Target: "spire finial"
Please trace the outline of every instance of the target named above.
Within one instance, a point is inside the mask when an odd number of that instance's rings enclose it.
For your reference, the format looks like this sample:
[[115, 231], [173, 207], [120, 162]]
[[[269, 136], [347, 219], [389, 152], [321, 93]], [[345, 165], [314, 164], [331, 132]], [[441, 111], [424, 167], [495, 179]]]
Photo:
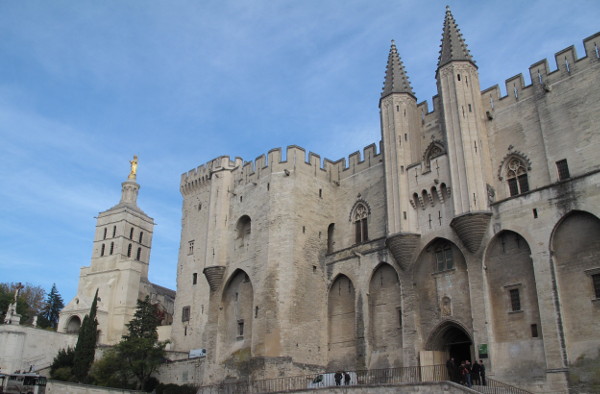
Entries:
[[387, 63], [383, 89], [381, 96], [382, 98], [392, 93], [408, 93], [414, 97], [414, 93], [411, 86], [405, 71], [404, 66], [397, 51], [395, 40], [391, 40], [391, 45]]
[[475, 64], [454, 18], [449, 6], [447, 4], [444, 23], [441, 46], [440, 55], [438, 61], [438, 69], [444, 65], [452, 61], [462, 60], [463, 61], [468, 61]]

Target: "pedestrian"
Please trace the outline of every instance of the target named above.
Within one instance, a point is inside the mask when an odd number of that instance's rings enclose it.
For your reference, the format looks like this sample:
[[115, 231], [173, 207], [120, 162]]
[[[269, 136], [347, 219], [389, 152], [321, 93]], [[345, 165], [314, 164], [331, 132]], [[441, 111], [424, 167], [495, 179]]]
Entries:
[[344, 383], [345, 385], [349, 385], [351, 381], [351, 377], [349, 373], [348, 372], [344, 372]]
[[336, 386], [340, 386], [341, 385], [342, 375], [341, 371], [337, 371], [334, 376], [334, 381], [335, 379]]
[[473, 384], [476, 385], [481, 385], [480, 374], [481, 367], [480, 369], [480, 364], [475, 361], [471, 369], [471, 379]]
[[469, 388], [472, 387], [471, 374], [471, 364], [469, 360], [466, 360], [465, 363], [465, 367], [466, 371], [465, 375], [466, 379], [466, 384]]
[[453, 357], [452, 357], [446, 362], [446, 366], [449, 379], [454, 382], [457, 382], [456, 375], [456, 365]]
[[486, 386], [485, 369], [485, 365], [483, 364], [483, 360], [480, 360], [479, 362], [480, 366], [480, 370], [481, 384], [484, 386]]

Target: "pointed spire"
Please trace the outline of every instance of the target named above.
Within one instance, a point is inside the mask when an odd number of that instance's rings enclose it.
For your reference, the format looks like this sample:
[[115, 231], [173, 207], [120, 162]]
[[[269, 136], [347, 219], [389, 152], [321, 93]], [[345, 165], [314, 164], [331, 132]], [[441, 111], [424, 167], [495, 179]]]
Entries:
[[449, 6], [446, 6], [446, 11], [442, 39], [441, 48], [438, 63], [438, 69], [444, 65], [452, 61], [468, 61], [476, 65], [469, 51], [460, 31], [452, 14]]
[[392, 41], [387, 63], [384, 84], [381, 96], [382, 98], [393, 93], [407, 93], [414, 97], [415, 95], [413, 91], [408, 78], [406, 74], [404, 66], [397, 51], [394, 39]]

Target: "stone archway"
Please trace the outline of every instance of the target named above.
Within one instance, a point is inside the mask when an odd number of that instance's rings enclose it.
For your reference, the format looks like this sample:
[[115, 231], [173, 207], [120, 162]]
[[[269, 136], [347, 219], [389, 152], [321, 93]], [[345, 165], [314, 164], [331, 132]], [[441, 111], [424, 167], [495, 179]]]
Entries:
[[81, 321], [79, 317], [75, 315], [68, 320], [68, 321], [66, 329], [66, 332], [70, 334], [78, 334], [81, 326]]
[[355, 299], [355, 290], [352, 282], [346, 275], [339, 275], [333, 283], [329, 291], [328, 300], [328, 367], [331, 369], [354, 369], [356, 364], [357, 351], [356, 350], [356, 322]]
[[471, 337], [465, 328], [457, 322], [451, 320], [447, 320], [438, 325], [430, 334], [425, 346], [425, 350], [439, 353], [443, 361], [451, 357], [458, 363], [464, 360], [474, 361], [472, 349], [473, 342]]

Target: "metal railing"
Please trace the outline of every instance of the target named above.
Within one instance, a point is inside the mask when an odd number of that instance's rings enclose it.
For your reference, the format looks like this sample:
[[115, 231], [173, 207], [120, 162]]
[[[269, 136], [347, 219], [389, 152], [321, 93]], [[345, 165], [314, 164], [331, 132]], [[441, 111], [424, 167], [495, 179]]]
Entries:
[[[303, 390], [338, 386], [335, 380], [334, 371], [325, 373], [291, 377], [286, 377], [271, 379], [238, 381], [198, 387], [197, 394], [252, 394], [281, 392], [293, 390]], [[396, 368], [354, 371], [348, 372], [350, 379], [349, 386], [429, 382], [449, 380], [445, 365], [428, 366], [400, 367]], [[343, 377], [339, 385], [346, 386]]]

